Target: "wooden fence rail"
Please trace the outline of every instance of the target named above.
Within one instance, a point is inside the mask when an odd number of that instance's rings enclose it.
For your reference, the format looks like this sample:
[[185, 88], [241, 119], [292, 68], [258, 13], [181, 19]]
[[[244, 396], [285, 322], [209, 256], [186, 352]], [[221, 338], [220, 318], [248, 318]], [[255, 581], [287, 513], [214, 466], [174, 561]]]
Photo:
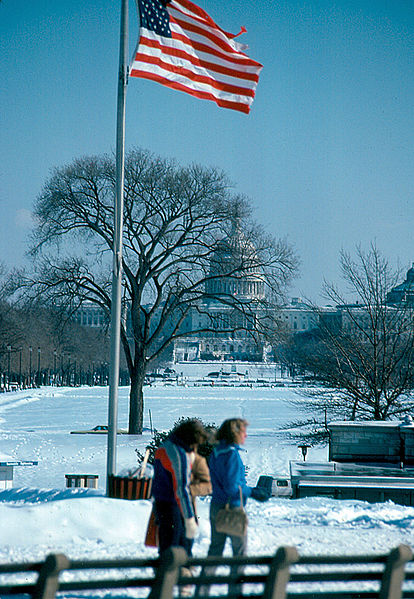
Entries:
[[146, 599], [172, 599], [177, 596], [198, 598], [257, 599], [414, 599], [414, 562], [411, 548], [401, 544], [387, 555], [357, 556], [300, 556], [294, 547], [282, 547], [272, 556], [188, 558], [184, 550], [176, 547], [164, 553], [162, 558], [101, 560], [71, 560], [62, 554], [50, 554], [45, 561], [22, 564], [0, 564], [0, 599], [18, 595], [23, 598], [42, 599], [60, 599], [81, 592], [82, 597], [110, 596], [134, 597]]

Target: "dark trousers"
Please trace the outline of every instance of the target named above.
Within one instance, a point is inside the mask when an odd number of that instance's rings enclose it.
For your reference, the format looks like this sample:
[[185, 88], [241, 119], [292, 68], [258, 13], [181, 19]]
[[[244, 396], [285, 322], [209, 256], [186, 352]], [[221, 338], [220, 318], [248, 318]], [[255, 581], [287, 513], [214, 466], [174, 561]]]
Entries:
[[[217, 531], [215, 525], [215, 521], [217, 513], [224, 506], [215, 504], [211, 502], [210, 507], [211, 541], [207, 556], [222, 556], [224, 551], [226, 541], [229, 537], [232, 547], [232, 552], [234, 556], [242, 556], [247, 554], [247, 534], [245, 537], [231, 536]], [[237, 595], [241, 593], [241, 585], [233, 584], [228, 587], [228, 593], [232, 595]], [[196, 597], [204, 597], [209, 595], [209, 586], [201, 586], [196, 593]], [[215, 566], [202, 569], [205, 575], [214, 575], [216, 570]], [[243, 567], [232, 567], [232, 576], [241, 575], [243, 572]]]
[[217, 513], [224, 506], [218, 505], [212, 502], [210, 506], [211, 543], [208, 552], [208, 556], [219, 556], [223, 555], [226, 539], [229, 538], [232, 546], [232, 552], [234, 556], [242, 556], [246, 554], [247, 550], [247, 535], [244, 537], [231, 536], [217, 531], [215, 525], [215, 521]]
[[159, 550], [160, 554], [167, 549], [173, 546], [181, 546], [188, 552], [188, 540], [185, 536], [185, 530], [183, 518], [178, 506], [175, 502], [155, 501], [155, 508], [156, 518], [159, 528]]

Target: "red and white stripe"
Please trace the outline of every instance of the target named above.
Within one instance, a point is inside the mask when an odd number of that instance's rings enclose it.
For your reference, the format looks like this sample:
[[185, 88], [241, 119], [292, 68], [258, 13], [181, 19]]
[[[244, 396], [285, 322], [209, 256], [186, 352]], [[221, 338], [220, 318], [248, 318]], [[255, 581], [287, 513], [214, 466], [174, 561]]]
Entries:
[[130, 71], [130, 76], [140, 77], [156, 81], [171, 88], [183, 91], [199, 98], [215, 101], [219, 106], [248, 113], [254, 98], [257, 84], [262, 65], [251, 59], [243, 52], [244, 46], [233, 40], [233, 36], [219, 28], [205, 11], [188, 0], [173, 0], [166, 6], [170, 19], [171, 38], [165, 37], [141, 27], [138, 47]]

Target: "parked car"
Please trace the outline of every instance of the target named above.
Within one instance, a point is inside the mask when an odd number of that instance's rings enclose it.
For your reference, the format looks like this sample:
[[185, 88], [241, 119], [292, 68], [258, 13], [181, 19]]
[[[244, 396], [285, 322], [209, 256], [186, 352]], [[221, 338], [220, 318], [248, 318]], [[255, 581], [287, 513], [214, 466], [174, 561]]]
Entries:
[[[108, 426], [106, 425], [97, 425], [91, 429], [74, 431], [71, 431], [71, 434], [108, 434]], [[118, 434], [126, 434], [129, 432], [125, 429], [118, 429]]]

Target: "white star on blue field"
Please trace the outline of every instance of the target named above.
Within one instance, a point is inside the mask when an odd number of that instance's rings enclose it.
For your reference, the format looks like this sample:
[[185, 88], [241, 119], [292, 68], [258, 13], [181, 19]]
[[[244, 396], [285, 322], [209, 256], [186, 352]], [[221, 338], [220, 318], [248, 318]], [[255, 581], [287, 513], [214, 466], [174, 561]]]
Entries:
[[171, 31], [169, 25], [169, 16], [164, 4], [158, 0], [139, 0], [139, 5], [141, 22], [141, 26], [158, 34], [167, 37], [171, 37]]

